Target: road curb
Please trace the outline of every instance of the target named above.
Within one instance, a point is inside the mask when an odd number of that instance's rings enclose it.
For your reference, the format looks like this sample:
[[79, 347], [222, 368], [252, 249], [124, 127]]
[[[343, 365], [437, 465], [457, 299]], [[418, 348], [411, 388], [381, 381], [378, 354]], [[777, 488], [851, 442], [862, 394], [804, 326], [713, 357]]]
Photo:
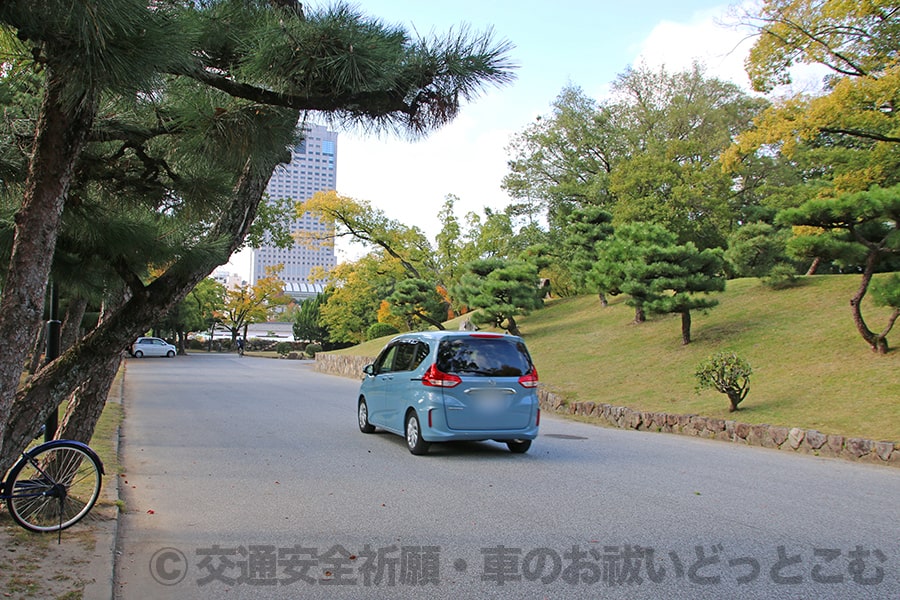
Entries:
[[[111, 516], [91, 524], [95, 531], [95, 548], [85, 575], [85, 585], [82, 600], [110, 600], [114, 599], [115, 579], [116, 549], [118, 540], [118, 522], [120, 513], [119, 502], [119, 474], [105, 466], [105, 479], [101, 498], [112, 504]], [[121, 366], [122, 374], [110, 390], [107, 402], [123, 405], [125, 361]], [[121, 424], [116, 429], [111, 440], [114, 456], [119, 459]]]

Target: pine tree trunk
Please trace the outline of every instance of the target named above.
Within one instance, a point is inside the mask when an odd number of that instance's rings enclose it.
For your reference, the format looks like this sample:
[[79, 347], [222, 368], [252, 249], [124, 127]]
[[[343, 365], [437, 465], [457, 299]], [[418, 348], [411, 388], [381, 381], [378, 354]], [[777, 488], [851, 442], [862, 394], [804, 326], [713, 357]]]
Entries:
[[865, 267], [860, 285], [857, 291], [851, 299], [850, 303], [855, 325], [863, 338], [870, 346], [873, 351], [882, 354], [886, 354], [888, 350], [888, 346], [886, 338], [871, 331], [866, 324], [861, 311], [861, 305], [874, 273], [876, 264], [878, 260], [878, 254], [870, 249], [866, 259]]
[[64, 351], [74, 345], [77, 340], [81, 337], [81, 325], [88, 303], [87, 299], [83, 298], [75, 298], [70, 301], [62, 324], [60, 344], [61, 351]]
[[506, 320], [506, 325], [505, 329], [512, 335], [517, 336], [521, 336], [521, 333], [514, 318], [512, 316], [508, 316]]
[[811, 276], [815, 274], [822, 261], [822, 257], [817, 257], [813, 259], [813, 260], [808, 269], [806, 273], [807, 276]]
[[691, 340], [691, 316], [690, 311], [686, 310], [681, 313], [682, 329], [682, 344], [686, 345], [690, 344]]
[[46, 344], [46, 327], [39, 328], [28, 365], [28, 372], [32, 377], [41, 366]]
[[[55, 439], [73, 439], [85, 443], [89, 443], [96, 425], [104, 409], [110, 388], [122, 360], [122, 352], [110, 354], [90, 368], [91, 377], [69, 395], [67, 410], [55, 434]], [[127, 293], [124, 287], [117, 294], [113, 294], [103, 304], [100, 317], [101, 324], [125, 304]], [[80, 325], [81, 316], [76, 316]]]
[[608, 307], [608, 301], [606, 296], [603, 292], [599, 292], [598, 294], [601, 306], [601, 307], [605, 308]]
[[68, 407], [56, 434], [56, 439], [73, 439], [87, 444], [91, 440], [96, 424], [104, 409], [111, 385], [118, 371], [123, 355], [119, 353], [100, 358], [91, 368], [91, 378], [77, 389], [70, 399]]
[[646, 321], [646, 317], [644, 309], [641, 307], [635, 307], [635, 314], [634, 318], [633, 323], [638, 324], [642, 323]]
[[73, 168], [93, 121], [94, 105], [92, 98], [71, 99], [71, 91], [64, 91], [64, 82], [69, 74], [57, 72], [52, 64], [46, 67], [46, 86], [36, 127], [22, 205], [15, 217], [15, 230], [12, 251], [0, 301], [0, 343], [4, 349], [0, 356], [0, 444], [5, 445], [5, 425], [10, 417], [28, 351], [41, 325], [51, 264], [65, 201], [73, 175]]

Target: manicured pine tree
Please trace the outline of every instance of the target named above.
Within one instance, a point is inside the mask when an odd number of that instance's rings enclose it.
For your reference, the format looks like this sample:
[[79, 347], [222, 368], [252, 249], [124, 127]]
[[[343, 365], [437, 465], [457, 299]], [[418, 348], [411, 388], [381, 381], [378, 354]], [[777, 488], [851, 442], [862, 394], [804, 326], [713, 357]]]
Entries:
[[708, 297], [708, 293], [724, 291], [725, 279], [723, 272], [724, 260], [720, 249], [698, 250], [691, 241], [683, 245], [674, 244], [649, 246], [643, 251], [639, 260], [632, 261], [626, 269], [622, 291], [640, 300], [642, 306], [648, 312], [656, 314], [676, 313], [681, 315], [682, 329], [682, 344], [691, 343], [691, 310], [706, 310], [717, 305], [719, 301]]

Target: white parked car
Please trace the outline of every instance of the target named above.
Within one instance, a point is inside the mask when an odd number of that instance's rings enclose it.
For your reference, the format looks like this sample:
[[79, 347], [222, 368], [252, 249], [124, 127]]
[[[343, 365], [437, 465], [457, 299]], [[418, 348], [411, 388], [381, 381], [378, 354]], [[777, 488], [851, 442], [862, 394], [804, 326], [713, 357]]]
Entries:
[[132, 346], [131, 351], [132, 356], [139, 358], [146, 356], [153, 356], [174, 357], [177, 352], [176, 347], [162, 339], [154, 337], [139, 337]]

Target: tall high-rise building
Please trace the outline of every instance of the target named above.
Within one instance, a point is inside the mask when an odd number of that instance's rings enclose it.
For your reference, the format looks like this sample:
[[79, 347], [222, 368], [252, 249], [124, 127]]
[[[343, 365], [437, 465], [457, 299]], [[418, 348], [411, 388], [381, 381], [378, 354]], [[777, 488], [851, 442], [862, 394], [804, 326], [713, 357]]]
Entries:
[[[309, 199], [316, 192], [336, 189], [337, 133], [318, 125], [306, 124], [304, 128], [304, 138], [292, 150], [291, 163], [281, 165], [274, 171], [267, 188], [268, 196], [273, 200], [289, 198], [299, 202]], [[289, 248], [263, 247], [253, 250], [251, 268], [251, 284], [266, 276], [266, 268], [282, 264], [281, 279], [286, 283], [286, 291], [292, 295], [305, 296], [313, 294], [320, 286], [309, 280], [310, 273], [319, 266], [327, 271], [336, 265], [333, 238], [313, 248], [296, 244]], [[314, 215], [306, 213], [290, 223], [291, 234], [301, 231], [328, 233], [329, 228]]]

